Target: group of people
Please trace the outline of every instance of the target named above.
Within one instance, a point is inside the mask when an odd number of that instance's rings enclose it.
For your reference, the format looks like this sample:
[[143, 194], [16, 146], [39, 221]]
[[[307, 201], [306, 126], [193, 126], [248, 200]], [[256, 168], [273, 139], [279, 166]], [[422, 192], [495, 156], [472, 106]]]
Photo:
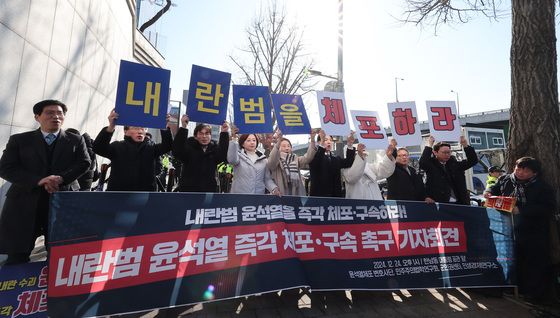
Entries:
[[[8, 254], [7, 265], [28, 262], [37, 236], [44, 235], [48, 244], [47, 222], [49, 195], [54, 192], [80, 190], [79, 179], [93, 169], [92, 158], [98, 155], [111, 159], [111, 171], [107, 191], [156, 191], [156, 171], [160, 156], [170, 152], [182, 165], [177, 192], [219, 192], [215, 169], [226, 161], [233, 169], [230, 173], [233, 177], [230, 193], [285, 195], [335, 197], [376, 200], [384, 200], [377, 182], [381, 179], [387, 179], [387, 199], [463, 204], [467, 206], [470, 202], [464, 172], [479, 162], [475, 151], [462, 136], [459, 142], [467, 158], [459, 162], [451, 153], [451, 144], [443, 142], [436, 142], [431, 135], [418, 163], [427, 176], [425, 185], [420, 174], [410, 165], [408, 149], [399, 148], [393, 139], [382, 154], [368, 153], [362, 143], [355, 144], [354, 133], [349, 134], [344, 158], [333, 153], [333, 139], [322, 130], [311, 132], [309, 145], [305, 154], [300, 157], [292, 151], [292, 143], [277, 130], [272, 141], [266, 140], [268, 150], [264, 153], [259, 150], [259, 137], [255, 134], [240, 134], [225, 121], [220, 128], [219, 141], [212, 140], [212, 127], [206, 124], [197, 124], [191, 137], [187, 128], [188, 115], [181, 116], [181, 126], [173, 138], [170, 128], [161, 131], [161, 142], [156, 143], [146, 138], [147, 128], [124, 126], [124, 140], [110, 142], [116, 128], [117, 113], [113, 110], [108, 117], [108, 125], [101, 130], [88, 149], [85, 139], [76, 132], [64, 131], [62, 127], [68, 106], [57, 100], [44, 100], [34, 105], [33, 110], [40, 129], [11, 136], [0, 160], [0, 176], [11, 183], [0, 218], [0, 254]], [[548, 220], [556, 206], [552, 189], [539, 178], [541, 167], [535, 158], [526, 157], [518, 160], [514, 172], [494, 180], [484, 196], [503, 195], [517, 197], [517, 205], [514, 210], [519, 264], [520, 270], [535, 274], [521, 278], [520, 284], [532, 291], [541, 291], [543, 273], [550, 273], [550, 259], [542, 256], [547, 254]], [[310, 169], [310, 188], [308, 193], [302, 180], [301, 169]], [[371, 161], [367, 156], [375, 156]]]

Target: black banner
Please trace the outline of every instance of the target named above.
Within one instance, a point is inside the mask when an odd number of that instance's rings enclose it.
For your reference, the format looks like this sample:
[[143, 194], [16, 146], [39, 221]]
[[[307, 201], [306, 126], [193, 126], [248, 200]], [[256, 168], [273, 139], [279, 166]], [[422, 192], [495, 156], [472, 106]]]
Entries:
[[361, 289], [374, 290], [499, 286], [512, 285], [513, 244], [510, 217], [492, 209], [443, 204], [430, 204], [406, 201], [376, 201], [329, 198], [220, 194], [98, 192], [61, 193], [54, 194], [51, 204], [48, 310], [50, 316], [93, 316], [136, 311], [228, 298], [308, 285], [313, 290]]

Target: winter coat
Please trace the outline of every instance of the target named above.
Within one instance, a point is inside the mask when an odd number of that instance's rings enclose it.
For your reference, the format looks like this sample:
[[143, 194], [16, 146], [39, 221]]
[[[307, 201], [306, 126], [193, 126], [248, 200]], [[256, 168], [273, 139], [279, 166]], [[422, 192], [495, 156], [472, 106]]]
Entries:
[[[279, 188], [282, 195], [291, 195], [306, 196], [306, 191], [300, 174], [298, 171], [299, 177], [299, 182], [291, 184], [291, 188], [288, 182], [289, 177], [286, 173], [280, 159], [279, 142], [273, 148], [268, 159], [268, 168], [271, 172], [272, 178]], [[317, 150], [315, 143], [310, 143], [307, 151], [304, 156], [299, 156], [295, 155], [298, 169], [303, 169], [308, 168], [308, 164], [313, 158]]]
[[50, 175], [57, 175], [63, 177], [63, 183], [59, 185], [59, 191], [76, 191], [80, 189], [77, 178], [87, 171], [90, 161], [83, 137], [61, 130], [55, 142], [49, 148], [40, 129], [26, 132], [10, 136], [0, 161], [0, 177], [11, 183], [6, 193], [6, 199], [0, 217], [0, 254], [29, 253], [34, 248], [36, 236], [47, 235], [49, 202], [49, 195], [42, 186], [37, 185], [40, 180]]
[[[515, 242], [517, 282], [521, 293], [537, 298], [545, 297], [549, 291], [554, 280], [552, 262], [550, 257], [551, 249], [551, 241], [550, 223], [557, 208], [554, 192], [552, 188], [537, 176], [535, 182], [527, 185], [524, 190], [526, 200], [525, 204], [517, 200], [516, 205], [520, 212], [513, 215]], [[501, 196], [514, 196], [514, 185], [507, 180], [511, 175], [502, 175], [495, 184], [488, 190], [492, 195]]]
[[240, 148], [236, 141], [230, 141], [227, 156], [227, 161], [234, 167], [233, 175], [234, 175], [230, 193], [261, 194], [265, 194], [265, 190], [272, 192], [277, 186], [272, 178], [269, 170], [267, 167], [267, 159], [265, 155], [258, 151], [255, 153], [258, 155], [258, 159], [253, 163], [251, 159], [247, 154], [244, 149]]
[[413, 167], [409, 166], [408, 167], [409, 172], [406, 171], [406, 167], [397, 163], [393, 174], [387, 178], [387, 186], [388, 190], [387, 195], [387, 200], [401, 200], [420, 201], [424, 201], [426, 197], [424, 184], [422, 178]]
[[470, 197], [466, 185], [465, 175], [464, 171], [471, 168], [478, 163], [478, 158], [473, 147], [469, 146], [463, 148], [467, 158], [466, 160], [459, 161], [453, 156], [446, 162], [445, 167], [434, 157], [432, 157], [432, 148], [426, 146], [419, 161], [420, 168], [426, 172], [427, 179], [426, 182], [426, 195], [437, 202], [448, 203], [451, 196], [451, 189], [454, 193], [458, 204], [470, 205]]
[[342, 175], [345, 181], [346, 191], [346, 198], [353, 199], [380, 200], [384, 200], [377, 181], [386, 178], [392, 174], [395, 168], [395, 160], [384, 155], [377, 158], [375, 163], [368, 163], [357, 154], [351, 167], [347, 169], [342, 169]]
[[93, 141], [89, 134], [85, 133], [82, 136], [84, 139], [88, 153], [91, 163], [89, 168], [78, 180], [80, 187], [80, 191], [90, 191], [92, 187], [92, 183], [98, 180], [99, 176], [99, 173], [97, 165], [96, 155], [93, 150]]
[[219, 143], [213, 140], [208, 144], [205, 152], [200, 143], [193, 137], [188, 137], [188, 129], [180, 128], [173, 142], [173, 156], [180, 160], [182, 164], [181, 176], [179, 180], [178, 191], [185, 192], [217, 192], [216, 170], [218, 164], [226, 160], [227, 155], [229, 134], [225, 132], [220, 133]]
[[318, 146], [316, 153], [309, 165], [310, 167], [310, 196], [333, 197], [342, 197], [343, 195], [342, 190], [341, 169], [351, 167], [354, 160], [355, 153], [355, 149], [347, 149], [345, 160], [332, 154], [326, 155], [324, 147]]
[[146, 139], [142, 142], [137, 142], [127, 136], [123, 140], [110, 143], [113, 133], [107, 131], [105, 126], [99, 133], [94, 142], [93, 147], [95, 153], [111, 160], [110, 178], [108, 179], [107, 191], [156, 191], [157, 187], [155, 177], [155, 169], [156, 163], [161, 155], [171, 151], [172, 139], [170, 130], [161, 130], [162, 143], [159, 144], [151, 143]]

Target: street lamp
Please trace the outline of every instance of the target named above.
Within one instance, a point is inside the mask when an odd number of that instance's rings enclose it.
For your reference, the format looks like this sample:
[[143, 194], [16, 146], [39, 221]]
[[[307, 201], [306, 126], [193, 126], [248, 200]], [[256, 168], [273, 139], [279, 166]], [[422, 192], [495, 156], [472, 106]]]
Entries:
[[456, 91], [452, 90], [449, 92], [454, 93], [456, 94], [457, 114], [458, 118], [460, 116], [459, 105], [459, 93]]
[[403, 81], [404, 79], [405, 78], [401, 78], [395, 77], [395, 88], [396, 102], [400, 101], [398, 99], [398, 80], [399, 80]]
[[324, 74], [320, 71], [309, 69], [307, 69], [308, 74], [315, 76], [325, 77], [326, 78], [333, 79], [333, 81], [330, 81], [325, 84], [325, 86], [324, 90], [327, 91], [340, 92], [344, 92], [344, 86], [342, 81], [337, 75], [337, 77], [329, 75]]
[[336, 77], [328, 75], [323, 74], [321, 71], [309, 69], [307, 70], [309, 74], [315, 76], [319, 76], [328, 78], [336, 80], [338, 80], [338, 77]]

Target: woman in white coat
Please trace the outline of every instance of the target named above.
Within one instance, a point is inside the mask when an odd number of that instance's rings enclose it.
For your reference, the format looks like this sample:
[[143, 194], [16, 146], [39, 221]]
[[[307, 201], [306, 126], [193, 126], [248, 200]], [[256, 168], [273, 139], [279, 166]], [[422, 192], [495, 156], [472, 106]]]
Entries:
[[227, 156], [228, 161], [233, 167], [233, 180], [230, 193], [261, 194], [265, 194], [266, 188], [271, 194], [279, 195], [280, 191], [274, 182], [267, 166], [267, 158], [264, 154], [257, 150], [258, 140], [255, 134], [244, 134], [239, 137], [239, 144], [235, 139], [235, 134], [230, 143]]
[[342, 174], [345, 181], [346, 191], [346, 198], [355, 199], [380, 200], [384, 200], [381, 193], [377, 181], [388, 177], [393, 174], [395, 167], [395, 160], [393, 156], [394, 145], [390, 143], [383, 156], [377, 156], [374, 163], [367, 163], [367, 156], [369, 155], [365, 150], [365, 145], [358, 143], [357, 151], [352, 167], [342, 170]]

